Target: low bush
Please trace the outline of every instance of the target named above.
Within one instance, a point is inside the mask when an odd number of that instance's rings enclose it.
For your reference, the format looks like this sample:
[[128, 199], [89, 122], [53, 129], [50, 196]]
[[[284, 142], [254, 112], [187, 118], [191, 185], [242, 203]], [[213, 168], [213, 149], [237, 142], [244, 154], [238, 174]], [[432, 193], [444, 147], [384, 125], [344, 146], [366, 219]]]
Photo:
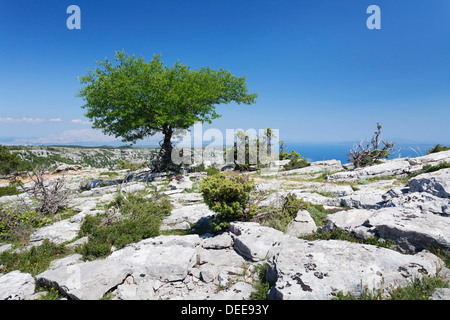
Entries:
[[28, 250], [18, 251], [12, 251], [10, 250], [0, 253], [0, 265], [3, 265], [3, 272], [7, 273], [11, 271], [18, 270], [25, 273], [29, 273], [34, 276], [47, 270], [52, 260], [64, 257], [68, 252], [64, 245], [58, 245], [51, 242], [46, 238], [41, 245], [32, 247]]
[[[109, 211], [102, 214], [86, 217], [80, 229], [79, 237], [88, 236], [88, 242], [79, 250], [85, 260], [91, 260], [109, 255], [113, 246], [118, 249], [122, 248], [128, 244], [140, 241], [140, 240], [160, 235], [160, 224], [164, 217], [170, 214], [172, 206], [166, 196], [156, 193], [149, 197], [144, 192], [139, 192], [123, 196], [120, 195], [106, 207]], [[113, 217], [108, 214], [112, 213]]]
[[51, 219], [42, 213], [34, 211], [30, 209], [16, 208], [9, 207], [3, 208], [0, 207], [0, 240], [17, 241], [25, 241], [35, 228], [41, 227], [49, 223]]
[[283, 166], [283, 168], [286, 172], [286, 170], [291, 170], [306, 167], [310, 165], [308, 161], [304, 158], [300, 156], [297, 152], [293, 151], [292, 153], [291, 151], [291, 156], [288, 158], [290, 159], [289, 163]]
[[427, 150], [427, 154], [437, 153], [438, 152], [450, 150], [450, 147], [448, 146], [442, 146], [439, 144], [436, 145], [432, 148]]
[[389, 239], [385, 240], [381, 240], [376, 237], [372, 237], [365, 239], [361, 239], [341, 229], [337, 228], [331, 231], [324, 231], [320, 229], [314, 233], [304, 236], [301, 238], [309, 241], [322, 240], [340, 240], [363, 244], [374, 245], [380, 247], [388, 248], [392, 248], [393, 242]]
[[145, 168], [147, 164], [146, 162], [139, 163], [135, 163], [123, 160], [119, 160], [118, 164], [119, 169], [124, 169], [128, 170], [135, 171], [139, 169]]
[[449, 168], [450, 168], [450, 163], [443, 161], [436, 165], [424, 165], [422, 169], [415, 172], [411, 173], [408, 175], [408, 179], [412, 178], [421, 174], [426, 173], [434, 172], [442, 169]]
[[207, 176], [200, 184], [200, 190], [203, 196], [204, 201], [210, 209], [218, 214], [211, 222], [217, 232], [227, 227], [230, 221], [246, 221], [252, 218], [255, 211], [255, 206], [251, 204], [250, 197], [254, 187], [254, 181], [246, 176], [228, 176], [223, 173]]
[[287, 227], [290, 221], [295, 218], [299, 210], [304, 210], [308, 211], [318, 227], [323, 226], [326, 220], [326, 216], [331, 213], [333, 213], [337, 210], [327, 210], [321, 205], [317, 205], [307, 202], [302, 199], [298, 199], [295, 194], [290, 193], [284, 197], [283, 203], [282, 207], [278, 210], [274, 210], [268, 213], [265, 217], [262, 222], [265, 225], [281, 231], [286, 232]]

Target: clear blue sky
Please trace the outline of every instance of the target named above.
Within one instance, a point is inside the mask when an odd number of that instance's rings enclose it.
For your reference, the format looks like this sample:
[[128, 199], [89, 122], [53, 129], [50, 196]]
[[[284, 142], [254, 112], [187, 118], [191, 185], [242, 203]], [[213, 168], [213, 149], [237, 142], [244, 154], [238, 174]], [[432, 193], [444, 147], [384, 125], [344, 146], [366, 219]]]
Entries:
[[[256, 104], [249, 106], [227, 105], [216, 107], [222, 117], [204, 128], [232, 129], [267, 128], [280, 129], [280, 139], [286, 141], [328, 142], [356, 140], [371, 136], [378, 121], [383, 125], [383, 137], [391, 139], [443, 143], [450, 143], [450, 0], [413, 1], [409, 0], [318, 0], [274, 1], [232, 0], [228, 1], [194, 0], [135, 1], [59, 0], [0, 0], [0, 143], [99, 141], [109, 141], [92, 131], [81, 107], [83, 101], [75, 96], [80, 85], [76, 77], [85, 74], [88, 68], [95, 68], [95, 61], [113, 57], [117, 49], [149, 59], [161, 52], [164, 63], [171, 65], [177, 60], [194, 68], [205, 66], [228, 69], [237, 76], [247, 75], [248, 90], [259, 94]], [[81, 8], [81, 30], [68, 30], [66, 8], [73, 3]], [[368, 30], [366, 8], [373, 3], [381, 8], [381, 30]]]

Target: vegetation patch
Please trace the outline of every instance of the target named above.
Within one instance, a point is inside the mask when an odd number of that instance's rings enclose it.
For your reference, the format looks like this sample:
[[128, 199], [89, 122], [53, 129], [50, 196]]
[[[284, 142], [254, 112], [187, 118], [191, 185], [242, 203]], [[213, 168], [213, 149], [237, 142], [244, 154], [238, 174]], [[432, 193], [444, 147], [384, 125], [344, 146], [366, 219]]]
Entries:
[[34, 229], [49, 224], [52, 220], [50, 217], [44, 214], [30, 209], [26, 209], [18, 207], [0, 207], [0, 240], [5, 240], [11, 242], [25, 242]]
[[0, 265], [3, 265], [3, 272], [6, 273], [16, 270], [26, 273], [29, 273], [34, 276], [47, 270], [52, 260], [61, 258], [68, 254], [68, 251], [64, 245], [58, 245], [51, 242], [49, 240], [45, 239], [41, 245], [33, 247], [27, 250], [15, 251], [10, 250], [0, 253]]
[[336, 294], [333, 300], [429, 300], [435, 291], [441, 288], [447, 288], [449, 284], [448, 281], [441, 277], [436, 275], [424, 275], [420, 277], [414, 277], [404, 286], [393, 288], [392, 287], [388, 290], [376, 289], [369, 291], [367, 285], [358, 297], [350, 293], [344, 293], [340, 292]]
[[79, 232], [80, 237], [88, 236], [88, 243], [84, 244], [79, 251], [83, 256], [83, 259], [88, 260], [104, 257], [110, 254], [113, 246], [117, 249], [122, 248], [128, 244], [140, 241], [140, 240], [160, 235], [160, 225], [162, 220], [170, 214], [172, 207], [167, 197], [156, 192], [151, 194], [151, 196], [144, 192], [137, 192], [124, 196], [119, 194], [107, 207], [105, 213], [94, 216], [87, 216], [84, 221]]
[[13, 186], [7, 186], [3, 187], [0, 187], [0, 197], [6, 196], [17, 195], [22, 193], [21, 191], [17, 190], [17, 188]]
[[251, 196], [254, 186], [254, 181], [246, 176], [228, 176], [223, 173], [208, 176], [201, 181], [200, 186], [200, 190], [203, 196], [204, 201], [212, 211], [217, 213], [214, 219], [211, 219], [211, 224], [217, 232], [227, 227], [230, 221], [246, 221], [250, 220], [256, 211], [256, 207], [252, 202]]

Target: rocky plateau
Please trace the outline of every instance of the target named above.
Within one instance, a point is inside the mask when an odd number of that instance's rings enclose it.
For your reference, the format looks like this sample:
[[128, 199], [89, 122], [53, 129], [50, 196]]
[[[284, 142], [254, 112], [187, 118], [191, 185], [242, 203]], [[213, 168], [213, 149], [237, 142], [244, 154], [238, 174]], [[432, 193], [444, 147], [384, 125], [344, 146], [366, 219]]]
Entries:
[[[36, 292], [36, 283], [48, 288], [57, 288], [67, 300], [98, 300], [108, 294], [113, 300], [202, 300], [250, 300], [261, 265], [265, 267], [265, 275], [270, 284], [268, 299], [287, 300], [330, 300], [339, 293], [350, 293], [356, 297], [365, 291], [388, 290], [394, 287], [403, 286], [416, 277], [438, 274], [450, 281], [450, 271], [436, 253], [450, 251], [450, 168], [419, 174], [405, 181], [409, 174], [419, 172], [426, 167], [450, 161], [450, 150], [420, 157], [386, 160], [380, 164], [358, 169], [351, 169], [335, 160], [314, 162], [308, 167], [281, 172], [278, 167], [262, 172], [247, 173], [256, 180], [255, 190], [264, 195], [258, 204], [260, 208], [276, 208], [281, 206], [283, 197], [290, 193], [306, 201], [335, 211], [327, 215], [324, 225], [317, 225], [306, 210], [300, 210], [284, 232], [257, 222], [232, 222], [226, 231], [221, 233], [188, 234], [191, 228], [205, 222], [215, 213], [209, 210], [198, 190], [198, 183], [207, 173], [187, 173], [182, 178], [169, 180], [163, 175], [149, 175], [143, 170], [133, 173], [133, 179], [104, 183], [107, 169], [67, 166], [55, 171], [48, 179], [54, 179], [64, 174], [70, 194], [68, 207], [77, 213], [68, 218], [37, 229], [32, 233], [27, 244], [21, 247], [8, 243], [0, 244], [0, 252], [28, 249], [41, 244], [45, 240], [75, 248], [89, 240], [77, 235], [86, 216], [103, 212], [103, 205], [113, 200], [120, 186], [122, 193], [148, 189], [157, 190], [168, 195], [173, 205], [172, 214], [165, 218], [160, 228], [168, 234], [146, 239], [114, 251], [107, 258], [83, 262], [81, 254], [74, 254], [53, 260], [47, 270], [34, 276], [17, 270], [0, 275], [0, 299], [7, 300], [39, 299], [43, 292]], [[319, 231], [331, 231], [339, 229], [361, 239], [376, 237], [393, 244], [390, 249], [372, 245], [339, 240], [304, 240], [303, 236]], [[31, 201], [27, 193], [17, 195], [0, 197], [0, 205], [13, 205], [20, 200]], [[433, 294], [432, 299], [450, 300], [450, 288], [441, 288]], [[115, 170], [119, 177], [128, 176], [127, 170]], [[177, 230], [185, 230], [185, 235], [169, 234]]]

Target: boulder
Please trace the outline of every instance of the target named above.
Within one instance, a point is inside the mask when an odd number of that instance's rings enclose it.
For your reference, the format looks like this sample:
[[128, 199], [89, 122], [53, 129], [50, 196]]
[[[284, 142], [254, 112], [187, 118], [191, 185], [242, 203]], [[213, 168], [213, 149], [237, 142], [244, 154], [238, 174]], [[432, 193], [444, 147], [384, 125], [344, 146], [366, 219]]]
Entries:
[[450, 217], [429, 213], [407, 208], [401, 208], [393, 207], [389, 208], [383, 208], [374, 212], [363, 225], [373, 228], [380, 238], [393, 240], [399, 250], [406, 252], [416, 252], [425, 249], [438, 249], [446, 251], [450, 249]]
[[369, 191], [365, 191], [361, 190], [354, 193], [354, 194], [342, 197], [339, 200], [341, 206], [362, 209], [378, 209], [383, 205], [384, 201], [383, 197], [382, 197], [385, 192], [381, 190], [375, 190]]
[[31, 275], [27, 273], [23, 273], [17, 270], [8, 273], [4, 275], [0, 275], [0, 300], [25, 300], [30, 298], [34, 294], [35, 286], [35, 281]]
[[404, 192], [395, 196], [391, 196], [393, 191], [389, 190], [387, 195], [383, 195], [383, 199], [388, 199], [383, 205], [383, 207], [394, 207], [407, 208], [414, 209], [426, 213], [445, 215], [450, 215], [450, 199], [446, 199], [435, 196], [430, 193], [422, 192]]
[[170, 190], [182, 190], [191, 189], [193, 185], [193, 182], [186, 176], [177, 176], [173, 178], [172, 178], [170, 182], [167, 186], [167, 189]]
[[429, 164], [433, 165], [437, 164], [441, 162], [445, 162], [450, 163], [450, 150], [446, 150], [448, 151], [443, 151], [435, 153], [433, 153], [423, 156], [407, 159], [411, 166], [412, 165], [422, 165]]
[[314, 232], [318, 229], [314, 221], [307, 210], [299, 210], [297, 213], [295, 218], [291, 221], [289, 223], [287, 227], [286, 234], [291, 235], [295, 237], [300, 237]]
[[233, 245], [233, 240], [229, 233], [223, 233], [219, 235], [214, 235], [207, 237], [205, 237], [202, 243], [202, 247], [206, 249], [224, 249], [229, 248]]
[[73, 300], [97, 300], [103, 297], [104, 294], [113, 288], [122, 283], [127, 276], [133, 272], [129, 264], [119, 261], [108, 259], [102, 260], [98, 260], [79, 263], [54, 269], [49, 269], [36, 276], [36, 280], [40, 285], [48, 287], [54, 287], [65, 296]]
[[420, 277], [425, 274], [434, 275], [438, 270], [434, 260], [426, 257], [415, 255], [405, 255], [395, 251], [375, 246], [335, 240], [321, 240], [312, 242], [299, 241], [295, 244], [285, 247], [268, 261], [269, 268], [266, 275], [268, 281], [274, 283], [268, 295], [269, 299], [290, 300], [328, 300], [338, 293], [350, 293], [354, 296], [358, 296], [367, 289], [371, 293], [375, 290], [386, 290], [391, 286], [401, 286], [416, 276]]
[[191, 228], [191, 224], [196, 224], [202, 219], [216, 214], [209, 209], [207, 205], [203, 203], [197, 203], [199, 204], [188, 205], [173, 209], [170, 216], [167, 217], [162, 221], [161, 230], [175, 230], [177, 229], [186, 230]]
[[[95, 300], [99, 299], [106, 293], [124, 282], [130, 274], [141, 282], [153, 280], [164, 282], [181, 281], [187, 276], [189, 270], [196, 262], [196, 253], [195, 246], [199, 245], [201, 239], [196, 235], [190, 236], [162, 236], [144, 240], [115, 251], [105, 259], [59, 266], [59, 268], [47, 270], [36, 276], [37, 281], [42, 285], [54, 287], [71, 299]], [[140, 298], [145, 299], [142, 295]]]
[[82, 169], [83, 167], [80, 165], [74, 165], [64, 164], [59, 166], [54, 170], [53, 174], [54, 173], [58, 173], [68, 171], [77, 171]]
[[52, 242], [57, 244], [61, 244], [67, 241], [71, 241], [77, 236], [80, 229], [81, 225], [80, 223], [73, 223], [68, 220], [63, 220], [53, 224], [37, 229], [30, 237], [30, 242], [34, 245], [40, 245], [45, 238]]
[[338, 228], [356, 236], [360, 238], [368, 238], [374, 235], [374, 229], [369, 228], [363, 225], [372, 214], [373, 214], [373, 210], [359, 209], [351, 209], [353, 210], [341, 211], [327, 215], [327, 220], [325, 226], [321, 229], [324, 231], [332, 231]]
[[408, 185], [410, 189], [410, 192], [426, 192], [441, 198], [448, 199], [450, 198], [450, 168], [443, 169], [433, 172], [429, 173], [425, 173], [412, 178], [408, 181]]
[[262, 226], [257, 223], [251, 222], [234, 222], [229, 224], [229, 229], [232, 233], [234, 244], [234, 248], [239, 254], [252, 261], [259, 261], [270, 257], [274, 248], [279, 246], [283, 242], [290, 239], [296, 239], [294, 236], [287, 235], [280, 231], [267, 227]]

